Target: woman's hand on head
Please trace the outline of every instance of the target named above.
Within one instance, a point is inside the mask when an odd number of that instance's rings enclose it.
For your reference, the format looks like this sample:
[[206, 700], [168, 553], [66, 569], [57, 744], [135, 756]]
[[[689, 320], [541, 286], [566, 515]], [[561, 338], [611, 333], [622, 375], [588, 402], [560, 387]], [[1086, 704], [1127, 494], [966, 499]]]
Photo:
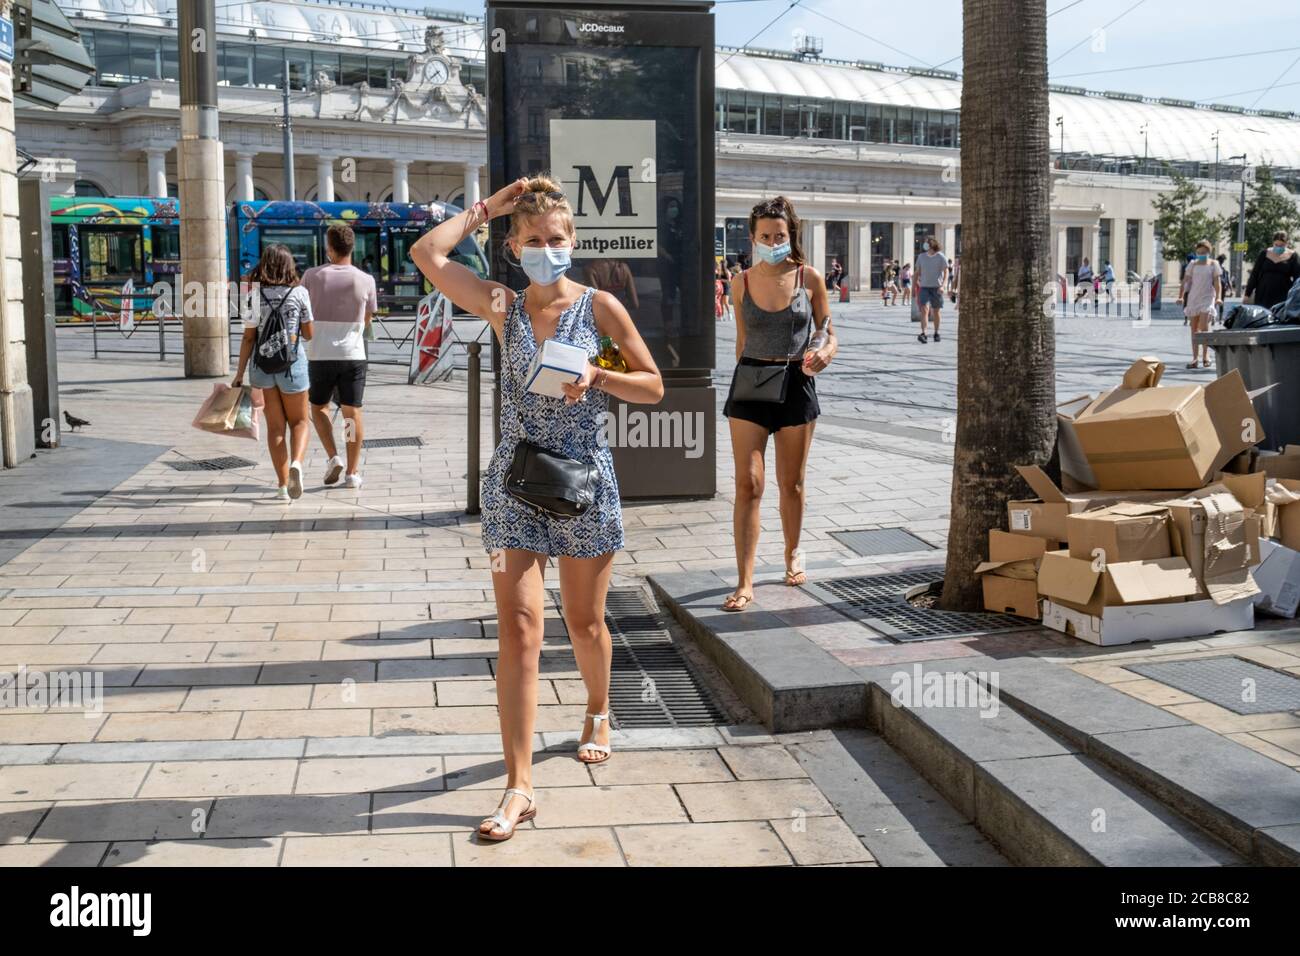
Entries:
[[575, 382], [561, 384], [564, 392], [566, 405], [571, 405], [586, 399], [586, 394], [595, 380], [599, 369], [589, 362], [580, 378]]
[[516, 201], [526, 190], [526, 179], [521, 177], [490, 196], [486, 202], [489, 218], [512, 213], [514, 210]]

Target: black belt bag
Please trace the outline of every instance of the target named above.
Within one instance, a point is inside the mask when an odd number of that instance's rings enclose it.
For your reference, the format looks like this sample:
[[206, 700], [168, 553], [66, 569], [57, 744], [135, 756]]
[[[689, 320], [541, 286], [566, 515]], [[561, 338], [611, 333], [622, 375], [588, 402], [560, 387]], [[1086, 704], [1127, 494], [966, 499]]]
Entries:
[[776, 403], [783, 403], [786, 399], [789, 377], [789, 364], [755, 365], [741, 363], [736, 366], [733, 378], [734, 383], [732, 397], [737, 400]]
[[553, 452], [522, 439], [517, 445], [505, 481], [506, 491], [519, 501], [559, 518], [571, 518], [583, 515], [595, 504], [595, 491], [599, 476], [595, 466]]
[[[793, 357], [793, 353], [788, 353], [785, 364], [755, 365], [737, 363], [733, 375], [732, 399], [739, 401], [773, 403], [783, 403], [786, 399], [789, 377], [789, 363]], [[791, 333], [793, 337], [795, 327], [801, 318], [806, 321], [810, 303], [803, 285], [803, 268], [801, 264], [796, 275], [796, 287], [790, 306], [792, 316]], [[747, 273], [742, 273], [743, 289], [747, 293]]]

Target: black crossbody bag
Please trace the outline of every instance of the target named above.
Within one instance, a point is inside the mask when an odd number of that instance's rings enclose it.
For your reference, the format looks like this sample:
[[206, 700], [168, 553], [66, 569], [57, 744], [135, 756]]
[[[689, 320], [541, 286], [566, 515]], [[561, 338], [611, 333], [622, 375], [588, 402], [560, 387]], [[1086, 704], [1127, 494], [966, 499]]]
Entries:
[[[506, 492], [520, 502], [556, 518], [569, 519], [583, 515], [594, 505], [596, 488], [600, 477], [596, 466], [565, 456], [522, 438], [516, 445], [504, 482]], [[518, 413], [521, 429], [523, 425], [522, 413]]]
[[[786, 398], [789, 378], [789, 363], [793, 356], [792, 352], [787, 354], [786, 363], [779, 365], [749, 365], [738, 362], [734, 370], [732, 396], [733, 400], [783, 404]], [[791, 310], [793, 315], [791, 331], [792, 335], [801, 314], [806, 319], [808, 311], [807, 293], [803, 286], [803, 265], [798, 269], [797, 286], [791, 304]], [[796, 302], [803, 303], [801, 308], [794, 307]], [[747, 295], [747, 277], [743, 289]]]
[[524, 439], [517, 443], [505, 482], [506, 491], [518, 500], [555, 517], [572, 518], [582, 516], [594, 505], [596, 485], [600, 477], [595, 466], [557, 453]]

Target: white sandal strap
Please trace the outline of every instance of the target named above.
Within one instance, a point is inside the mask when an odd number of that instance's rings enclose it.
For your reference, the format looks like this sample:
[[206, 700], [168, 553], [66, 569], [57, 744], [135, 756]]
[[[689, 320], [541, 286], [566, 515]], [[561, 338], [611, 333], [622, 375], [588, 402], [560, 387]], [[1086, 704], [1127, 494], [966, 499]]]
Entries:
[[531, 794], [516, 788], [507, 788], [504, 793], [503, 802], [508, 799], [509, 795], [513, 794], [517, 794], [523, 797], [528, 801], [530, 805], [534, 802], [534, 796]]
[[505, 834], [511, 833], [514, 828], [514, 824], [500, 812], [486, 819], [495, 826], [489, 828], [489, 832], [493, 829], [500, 829]]
[[589, 742], [579, 745], [578, 750], [579, 754], [585, 751], [592, 751], [608, 755], [611, 753], [611, 748], [606, 745], [601, 745]]

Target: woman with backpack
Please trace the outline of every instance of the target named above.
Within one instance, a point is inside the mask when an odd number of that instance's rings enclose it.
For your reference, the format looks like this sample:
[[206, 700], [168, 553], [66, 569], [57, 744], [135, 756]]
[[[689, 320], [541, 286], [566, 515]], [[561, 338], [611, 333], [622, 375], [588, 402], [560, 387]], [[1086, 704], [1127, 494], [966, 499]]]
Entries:
[[[310, 432], [308, 358], [300, 340], [312, 338], [313, 320], [309, 296], [300, 284], [295, 261], [288, 247], [278, 244], [265, 248], [260, 261], [244, 280], [251, 285], [252, 307], [246, 313], [237, 372], [231, 386], [239, 388], [252, 358], [249, 384], [264, 391], [268, 447], [277, 478], [276, 501], [286, 504], [302, 495], [302, 460], [305, 456]], [[290, 436], [286, 446], [286, 427]]]

